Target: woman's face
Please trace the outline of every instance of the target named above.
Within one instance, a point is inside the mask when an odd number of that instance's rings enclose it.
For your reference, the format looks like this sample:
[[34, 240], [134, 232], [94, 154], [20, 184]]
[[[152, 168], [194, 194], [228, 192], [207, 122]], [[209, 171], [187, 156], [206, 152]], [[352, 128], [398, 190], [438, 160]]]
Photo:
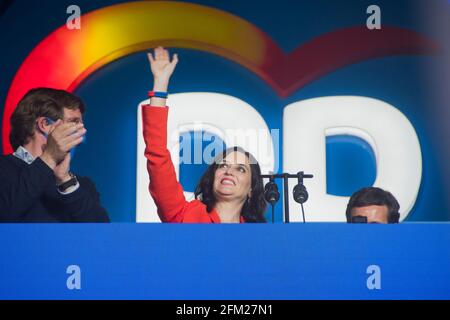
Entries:
[[218, 201], [223, 200], [244, 200], [249, 196], [251, 196], [251, 170], [249, 160], [246, 155], [240, 152], [234, 151], [230, 153], [219, 163], [215, 173], [213, 188], [214, 195]]

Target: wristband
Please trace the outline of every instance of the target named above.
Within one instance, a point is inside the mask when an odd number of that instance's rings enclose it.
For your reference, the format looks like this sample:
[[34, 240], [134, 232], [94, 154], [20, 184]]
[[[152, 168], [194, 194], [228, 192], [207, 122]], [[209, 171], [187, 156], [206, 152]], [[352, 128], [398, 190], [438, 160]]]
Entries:
[[71, 177], [71, 179], [63, 183], [62, 184], [57, 186], [58, 190], [61, 192], [65, 192], [69, 187], [74, 186], [78, 183], [76, 176], [71, 173], [69, 173]]
[[168, 93], [166, 92], [153, 91], [149, 91], [148, 94], [148, 95], [151, 99], [153, 97], [167, 99], [168, 95]]

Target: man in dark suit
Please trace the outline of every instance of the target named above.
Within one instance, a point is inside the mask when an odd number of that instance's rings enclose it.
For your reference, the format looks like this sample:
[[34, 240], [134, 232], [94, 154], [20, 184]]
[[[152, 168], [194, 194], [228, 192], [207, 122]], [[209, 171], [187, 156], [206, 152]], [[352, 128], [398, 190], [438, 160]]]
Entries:
[[48, 88], [37, 88], [29, 91], [18, 104], [11, 117], [11, 124], [10, 141], [14, 150], [13, 154], [0, 156], [0, 222], [109, 222], [109, 218], [104, 208], [100, 206], [99, 195], [94, 184], [89, 178], [76, 175], [70, 172], [71, 150], [81, 143], [86, 132], [82, 117], [85, 107], [81, 99], [65, 91]]

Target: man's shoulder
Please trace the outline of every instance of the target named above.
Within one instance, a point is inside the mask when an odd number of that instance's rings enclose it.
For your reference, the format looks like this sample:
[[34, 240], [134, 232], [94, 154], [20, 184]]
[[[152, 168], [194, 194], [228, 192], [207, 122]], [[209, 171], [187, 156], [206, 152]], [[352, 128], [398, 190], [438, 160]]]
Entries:
[[8, 184], [17, 179], [17, 176], [23, 167], [23, 165], [19, 162], [23, 161], [10, 154], [6, 155], [0, 155], [0, 179], [2, 179], [4, 183]]
[[16, 167], [20, 165], [20, 162], [21, 160], [17, 158], [12, 154], [9, 154], [5, 155], [0, 155], [0, 161], [1, 167], [6, 166], [11, 166]]
[[14, 157], [14, 155], [12, 154], [1, 154], [0, 156], [0, 160], [2, 160], [3, 162], [3, 160], [7, 161], [7, 160], [11, 161]]

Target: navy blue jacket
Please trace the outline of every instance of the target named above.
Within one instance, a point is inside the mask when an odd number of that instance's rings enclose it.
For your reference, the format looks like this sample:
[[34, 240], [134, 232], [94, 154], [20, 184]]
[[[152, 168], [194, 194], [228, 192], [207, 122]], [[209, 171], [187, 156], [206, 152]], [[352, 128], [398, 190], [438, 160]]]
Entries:
[[100, 207], [99, 194], [91, 180], [86, 177], [77, 177], [80, 187], [75, 191], [66, 195], [62, 195], [57, 191], [54, 173], [39, 157], [30, 165], [13, 155], [2, 155], [0, 159], [0, 222], [109, 222], [109, 218], [104, 208]]

